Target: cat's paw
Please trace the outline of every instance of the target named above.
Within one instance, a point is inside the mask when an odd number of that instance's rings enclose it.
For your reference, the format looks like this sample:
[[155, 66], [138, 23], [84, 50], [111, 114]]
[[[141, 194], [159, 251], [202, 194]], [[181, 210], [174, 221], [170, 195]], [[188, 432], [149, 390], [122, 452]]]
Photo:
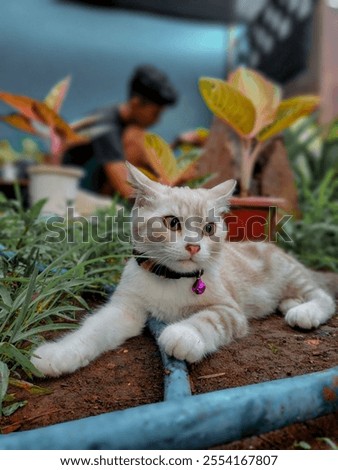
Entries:
[[298, 305], [290, 309], [285, 316], [285, 321], [292, 327], [297, 326], [304, 329], [308, 329], [317, 328], [321, 323], [321, 317], [318, 311], [314, 310], [313, 306], [307, 305], [306, 303]]
[[46, 376], [53, 377], [57, 377], [63, 374], [74, 372], [78, 368], [82, 366], [87, 365], [89, 361], [81, 361], [77, 354], [71, 353], [57, 343], [49, 342], [51, 343], [46, 343], [38, 347], [32, 354], [31, 361], [36, 368]]
[[160, 346], [169, 356], [173, 356], [180, 360], [185, 360], [191, 363], [201, 360], [205, 354], [205, 344], [203, 339], [195, 329], [188, 325], [174, 324], [166, 327], [161, 334], [158, 341]]

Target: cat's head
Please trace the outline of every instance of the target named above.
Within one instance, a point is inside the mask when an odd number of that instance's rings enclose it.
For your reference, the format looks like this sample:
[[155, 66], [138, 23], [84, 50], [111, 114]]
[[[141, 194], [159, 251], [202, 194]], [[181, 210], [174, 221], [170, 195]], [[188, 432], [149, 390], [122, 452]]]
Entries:
[[229, 180], [210, 189], [201, 188], [193, 189], [186, 187], [169, 187], [151, 180], [133, 166], [127, 163], [129, 174], [129, 180], [135, 191], [135, 204], [133, 210], [133, 227], [132, 231], [133, 243], [135, 250], [177, 272], [188, 272], [211, 267], [218, 256], [226, 237], [226, 227], [221, 215], [228, 210], [229, 200], [236, 185], [235, 180]]

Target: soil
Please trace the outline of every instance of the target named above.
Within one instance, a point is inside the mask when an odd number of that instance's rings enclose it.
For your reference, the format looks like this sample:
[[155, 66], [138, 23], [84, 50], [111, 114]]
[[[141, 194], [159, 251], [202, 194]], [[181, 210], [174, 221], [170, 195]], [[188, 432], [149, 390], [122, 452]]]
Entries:
[[[18, 398], [27, 400], [27, 404], [12, 415], [1, 419], [1, 432], [6, 433], [31, 429], [56, 423], [160, 401], [163, 399], [163, 369], [158, 349], [150, 333], [146, 330], [143, 335], [129, 340], [120, 348], [115, 351], [104, 354], [90, 365], [74, 374], [56, 379], [36, 379], [35, 383], [50, 390], [50, 394], [39, 396], [32, 395], [22, 390], [12, 389]], [[252, 321], [250, 334], [207, 358], [200, 363], [190, 366], [190, 374], [192, 390], [194, 394], [299, 375], [322, 370], [332, 367], [337, 363], [337, 346], [338, 320], [337, 316], [317, 330], [306, 331], [289, 328], [280, 315], [276, 314], [266, 319]], [[297, 449], [296, 443], [303, 441], [315, 449], [330, 448], [320, 437], [331, 438], [337, 445], [338, 439], [337, 414], [332, 414], [309, 421], [292, 425], [280, 430], [215, 447], [219, 449]]]

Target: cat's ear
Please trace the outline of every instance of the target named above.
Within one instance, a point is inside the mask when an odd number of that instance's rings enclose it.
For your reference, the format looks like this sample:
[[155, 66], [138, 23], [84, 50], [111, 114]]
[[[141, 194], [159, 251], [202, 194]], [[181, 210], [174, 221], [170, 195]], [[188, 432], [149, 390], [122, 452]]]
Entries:
[[214, 187], [209, 190], [211, 195], [214, 202], [215, 210], [220, 213], [228, 210], [229, 204], [229, 200], [233, 193], [237, 184], [236, 180], [231, 179], [224, 182]]
[[128, 181], [131, 185], [135, 191], [136, 203], [141, 206], [145, 205], [157, 198], [161, 191], [161, 184], [155, 182], [150, 179], [144, 174], [134, 166], [127, 162], [126, 161], [126, 165], [128, 170]]

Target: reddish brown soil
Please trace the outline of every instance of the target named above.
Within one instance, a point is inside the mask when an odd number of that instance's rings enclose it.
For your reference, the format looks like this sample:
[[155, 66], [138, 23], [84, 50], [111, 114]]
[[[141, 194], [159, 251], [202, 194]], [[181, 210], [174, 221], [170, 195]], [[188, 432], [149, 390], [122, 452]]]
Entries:
[[[161, 401], [163, 392], [163, 370], [158, 350], [152, 336], [146, 331], [142, 336], [129, 340], [118, 350], [107, 353], [85, 368], [69, 376], [56, 379], [36, 380], [36, 384], [50, 388], [51, 394], [42, 396], [33, 396], [13, 389], [19, 398], [28, 400], [27, 405], [15, 412], [12, 416], [1, 419], [1, 432], [8, 432], [32, 429], [50, 424], [154, 402]], [[315, 331], [306, 332], [289, 328], [278, 314], [266, 319], [252, 322], [250, 334], [246, 337], [219, 351], [198, 364], [190, 367], [191, 386], [194, 394], [303, 374], [330, 368], [337, 364], [337, 343], [338, 317], [334, 318], [326, 325]], [[329, 448], [317, 438], [326, 437], [331, 438], [337, 445], [338, 439], [337, 416], [332, 414], [314, 420], [296, 424], [277, 431], [216, 447], [220, 449], [293, 449], [295, 442], [305, 441], [314, 448]]]

